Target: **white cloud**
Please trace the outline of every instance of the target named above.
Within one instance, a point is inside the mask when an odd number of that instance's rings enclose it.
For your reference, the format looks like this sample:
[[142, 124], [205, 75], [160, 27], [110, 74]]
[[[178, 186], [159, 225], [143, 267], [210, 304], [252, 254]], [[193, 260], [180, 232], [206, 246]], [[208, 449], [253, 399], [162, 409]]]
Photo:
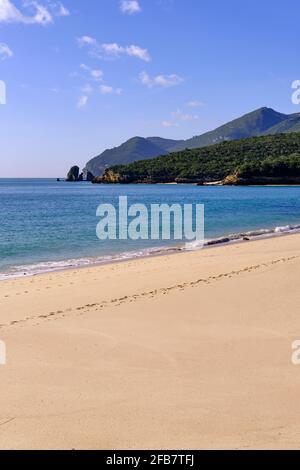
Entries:
[[90, 77], [96, 81], [102, 81], [103, 79], [103, 71], [98, 69], [93, 69], [85, 64], [81, 64], [80, 67], [81, 69], [86, 71], [89, 73]]
[[170, 87], [175, 86], [180, 84], [185, 80], [179, 76], [175, 74], [167, 75], [158, 75], [154, 77], [150, 77], [146, 72], [141, 72], [139, 76], [139, 80], [141, 83], [149, 88], [152, 88], [157, 86], [160, 87]]
[[171, 128], [169, 127], [179, 127], [179, 124], [177, 122], [171, 121], [165, 121], [167, 120], [163, 121], [162, 120], [162, 125], [165, 127]]
[[8, 59], [6, 58], [11, 58], [13, 56], [13, 52], [12, 51], [8, 45], [4, 43], [0, 43], [0, 59], [3, 60]]
[[141, 12], [141, 7], [138, 0], [121, 0], [120, 4], [120, 8], [123, 13], [132, 14], [138, 13]]
[[113, 93], [113, 87], [105, 85], [101, 85], [100, 90], [101, 93], [104, 94], [109, 94]]
[[59, 2], [58, 5], [58, 10], [57, 15], [63, 17], [70, 16], [70, 12], [63, 4]]
[[204, 103], [200, 101], [196, 100], [192, 100], [194, 101], [190, 101], [186, 103], [187, 106], [192, 108], [196, 108], [204, 106]]
[[77, 103], [77, 107], [80, 109], [86, 106], [88, 101], [88, 96], [86, 95], [82, 95], [79, 99]]
[[178, 109], [177, 111], [171, 113], [171, 115], [175, 120], [182, 121], [189, 121], [198, 120], [200, 116], [188, 114], [184, 113]]
[[33, 18], [23, 17], [28, 19], [24, 22], [26, 22], [29, 24], [31, 23], [35, 23], [44, 25], [45, 24], [51, 23], [53, 22], [53, 18], [50, 12], [45, 7], [41, 5], [36, 2], [31, 2], [27, 4], [36, 7], [36, 13], [34, 17]]
[[61, 2], [57, 2], [50, 0], [43, 4], [40, 3], [34, 0], [23, 0], [23, 7], [28, 10], [29, 13], [32, 12], [32, 14], [25, 14], [17, 8], [11, 0], [0, 0], [0, 22], [31, 24], [38, 24], [45, 25], [53, 22], [53, 17], [58, 16], [68, 16], [70, 13]]
[[117, 58], [125, 55], [138, 58], [139, 59], [147, 62], [151, 61], [150, 55], [147, 49], [144, 49], [136, 45], [130, 45], [125, 47], [121, 46], [116, 43], [105, 43], [100, 45], [96, 54], [99, 57], [107, 56], [105, 57]]
[[99, 44], [96, 39], [89, 36], [83, 36], [79, 38], [78, 37], [77, 41], [80, 47], [88, 47], [91, 55], [95, 57], [103, 59], [106, 58], [116, 59], [122, 56], [126, 56], [135, 57], [139, 59], [147, 62], [151, 61], [150, 55], [147, 49], [142, 48], [136, 45], [121, 46], [117, 43], [105, 43]]
[[83, 36], [79, 38], [77, 38], [78, 43], [80, 46], [89, 45], [94, 45], [96, 44], [96, 40], [93, 38], [89, 36]]
[[[81, 95], [77, 102], [77, 108], [81, 109], [85, 107], [88, 103], [89, 99], [95, 92], [99, 92], [103, 95], [117, 95], [119, 96], [123, 94], [123, 88], [115, 88], [109, 85], [104, 83], [104, 73], [98, 69], [94, 69], [83, 63], [80, 65], [80, 69], [88, 73], [88, 75], [84, 77], [87, 82], [80, 88]], [[83, 78], [78, 72], [71, 74], [74, 78]], [[99, 87], [99, 82], [102, 82], [100, 86]]]
[[100, 70], [92, 70], [90, 71], [92, 78], [94, 78], [96, 80], [101, 80], [103, 75], [103, 72]]
[[22, 21], [22, 13], [12, 4], [10, 0], [0, 0], [0, 22], [5, 22]]
[[118, 56], [122, 54], [123, 52], [123, 48], [116, 43], [105, 43], [99, 46], [99, 47], [105, 54], [113, 56]]
[[143, 49], [138, 46], [134, 45], [130, 45], [132, 46], [127, 46], [124, 51], [124, 53], [128, 54], [130, 56], [136, 57], [147, 62], [151, 61], [151, 58], [149, 52], [148, 53], [147, 49]]
[[101, 94], [107, 95], [108, 94], [116, 94], [120, 96], [123, 92], [124, 91], [120, 88], [115, 89], [111, 86], [106, 85], [102, 85], [101, 84], [100, 89]]
[[162, 125], [165, 127], [180, 127], [180, 123], [184, 122], [188, 122], [200, 119], [197, 115], [193, 115], [182, 112], [180, 109], [175, 110], [177, 111], [171, 113], [171, 119], [162, 121]]

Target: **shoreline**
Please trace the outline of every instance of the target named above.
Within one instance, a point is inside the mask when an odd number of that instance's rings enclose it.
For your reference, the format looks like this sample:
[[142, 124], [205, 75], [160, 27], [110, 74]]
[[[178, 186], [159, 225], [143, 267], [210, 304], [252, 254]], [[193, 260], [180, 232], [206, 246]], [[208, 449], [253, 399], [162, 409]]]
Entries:
[[[51, 273], [67, 271], [77, 269], [82, 269], [95, 266], [102, 266], [121, 263], [134, 260], [152, 258], [180, 253], [193, 252], [209, 248], [220, 246], [229, 246], [233, 244], [258, 240], [295, 234], [300, 231], [300, 224], [294, 225], [279, 226], [272, 228], [264, 228], [225, 235], [210, 239], [206, 239], [203, 245], [199, 247], [199, 242], [192, 242], [182, 243], [174, 246], [170, 245], [163, 247], [157, 247], [141, 249], [137, 252], [133, 251], [126, 252], [122, 252], [116, 255], [105, 255], [99, 259], [101, 257], [89, 257], [74, 259], [68, 259], [56, 261], [39, 262], [34, 264], [22, 265], [15, 268], [31, 268], [31, 272], [21, 269], [19, 273], [10, 273], [0, 272], [0, 283], [14, 279], [19, 279]], [[45, 267], [48, 263], [53, 266]]]

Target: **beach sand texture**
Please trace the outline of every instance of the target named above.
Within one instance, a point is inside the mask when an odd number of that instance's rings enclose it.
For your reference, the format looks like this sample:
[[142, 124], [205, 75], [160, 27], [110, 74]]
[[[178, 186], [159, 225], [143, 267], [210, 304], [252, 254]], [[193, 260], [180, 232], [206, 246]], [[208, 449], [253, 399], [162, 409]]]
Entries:
[[300, 447], [300, 366], [293, 365], [291, 343], [300, 338], [300, 234], [212, 248], [196, 252], [182, 253], [4, 281], [0, 283], [0, 340], [5, 341], [7, 349], [7, 364], [0, 367], [0, 449], [203, 449], [222, 448], [247, 449], [252, 448], [287, 449]]

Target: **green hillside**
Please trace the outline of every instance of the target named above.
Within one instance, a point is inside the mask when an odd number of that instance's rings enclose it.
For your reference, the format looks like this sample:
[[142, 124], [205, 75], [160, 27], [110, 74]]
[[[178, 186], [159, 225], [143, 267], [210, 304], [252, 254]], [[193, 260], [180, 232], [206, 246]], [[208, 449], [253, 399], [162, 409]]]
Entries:
[[[280, 135], [256, 137], [223, 143], [198, 149], [186, 150], [170, 154], [153, 159], [140, 161], [125, 165], [115, 165], [106, 170], [104, 177], [96, 182], [134, 183], [139, 182], [157, 183], [161, 182], [184, 181], [191, 182], [198, 181], [209, 182], [223, 180], [230, 175], [238, 175], [248, 164], [248, 170], [253, 167], [252, 177], [259, 167], [264, 168], [261, 163], [267, 160], [268, 164], [273, 160], [275, 167], [278, 163], [276, 176], [298, 176], [298, 160], [300, 162], [300, 133], [289, 133]], [[289, 161], [288, 169], [281, 162], [285, 160]], [[259, 170], [259, 175], [263, 176], [264, 172]], [[281, 173], [277, 171], [281, 167]]]
[[103, 152], [100, 156], [96, 157], [88, 162], [85, 168], [94, 175], [99, 175], [103, 173], [107, 167], [121, 162], [125, 164], [133, 161], [151, 158], [168, 153], [161, 141], [159, 146], [155, 141], [155, 137], [151, 140], [145, 139], [141, 137], [134, 137], [118, 147]]
[[221, 126], [214, 130], [187, 140], [179, 140], [167, 139], [159, 137], [147, 137], [149, 138], [136, 137], [129, 140], [118, 147], [106, 150], [101, 154], [89, 161], [86, 165], [86, 169], [95, 176], [102, 175], [106, 168], [115, 164], [124, 164], [168, 154], [169, 153], [183, 150], [187, 148], [193, 149], [212, 145], [223, 142], [256, 136], [300, 131], [300, 114], [287, 115], [276, 111], [270, 108], [263, 107], [258, 109]]

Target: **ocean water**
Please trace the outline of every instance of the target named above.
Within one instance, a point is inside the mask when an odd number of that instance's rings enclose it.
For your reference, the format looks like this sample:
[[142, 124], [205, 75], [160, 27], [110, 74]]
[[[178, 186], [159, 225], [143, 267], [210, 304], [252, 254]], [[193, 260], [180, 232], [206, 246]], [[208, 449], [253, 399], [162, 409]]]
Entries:
[[273, 229], [277, 227], [284, 227], [276, 231], [288, 231], [294, 226], [300, 229], [300, 187], [206, 187], [187, 185], [95, 185], [86, 182], [78, 183], [57, 182], [52, 179], [0, 179], [0, 280], [12, 276], [22, 276], [56, 269], [148, 255], [173, 245], [179, 246], [177, 242], [117, 240], [101, 242], [96, 235], [96, 226], [99, 220], [96, 216], [96, 210], [99, 204], [106, 203], [117, 204], [119, 196], [128, 196], [128, 203], [142, 203], [148, 206], [153, 203], [196, 203], [205, 205], [205, 239], [209, 240], [225, 236], [263, 229]]

